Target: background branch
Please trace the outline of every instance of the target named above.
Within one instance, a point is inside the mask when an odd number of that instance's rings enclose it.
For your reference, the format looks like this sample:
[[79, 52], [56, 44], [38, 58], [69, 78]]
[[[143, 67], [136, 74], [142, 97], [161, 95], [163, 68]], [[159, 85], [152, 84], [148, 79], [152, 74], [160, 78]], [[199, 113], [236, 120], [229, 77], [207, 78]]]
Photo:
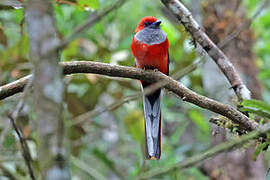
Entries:
[[153, 170], [142, 174], [142, 176], [138, 179], [147, 179], [167, 173], [172, 170], [177, 169], [184, 169], [190, 167], [191, 167], [200, 163], [204, 160], [222, 152], [228, 151], [241, 146], [247, 143], [251, 140], [257, 138], [258, 138], [262, 135], [269, 132], [270, 130], [270, 124], [266, 124], [257, 130], [246, 135], [244, 135], [239, 138], [237, 138], [228, 142], [222, 143], [200, 154], [197, 154], [180, 162], [168, 167], [164, 167], [156, 169]]
[[252, 23], [260, 14], [263, 10], [264, 9], [268, 6], [270, 1], [268, 0], [264, 0], [266, 1], [263, 1], [253, 14], [249, 19], [248, 21], [242, 24], [229, 35], [225, 37], [225, 39], [219, 43], [218, 44], [218, 48], [219, 46], [222, 50], [226, 45], [228, 45], [230, 41], [231, 41], [236, 37], [244, 30], [248, 28], [249, 28]]
[[29, 149], [26, 142], [24, 136], [23, 138], [23, 133], [21, 133], [21, 132], [17, 126], [16, 127], [15, 120], [11, 115], [8, 115], [8, 119], [9, 118], [12, 125], [19, 139], [20, 143], [21, 144], [23, 153], [22, 152], [23, 157], [28, 169], [31, 179], [34, 180], [36, 179], [34, 175], [34, 172], [32, 166], [32, 159], [30, 154]]
[[116, 3], [108, 7], [101, 11], [96, 11], [91, 14], [89, 19], [87, 20], [76, 28], [74, 30], [71, 34], [62, 41], [61, 42], [58, 47], [59, 49], [63, 48], [71, 42], [74, 38], [87, 29], [91, 27], [107, 15], [114, 10], [115, 10], [123, 5], [127, 0], [118, 0]]

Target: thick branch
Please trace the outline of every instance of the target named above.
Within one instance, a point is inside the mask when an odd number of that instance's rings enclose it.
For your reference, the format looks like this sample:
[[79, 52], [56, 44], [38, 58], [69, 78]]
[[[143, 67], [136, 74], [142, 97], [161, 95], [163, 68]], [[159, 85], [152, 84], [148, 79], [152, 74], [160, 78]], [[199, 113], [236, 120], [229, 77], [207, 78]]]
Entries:
[[26, 76], [6, 85], [1, 86], [0, 89], [0, 100], [2, 100], [17, 93], [18, 93], [22, 92], [27, 82], [32, 76], [33, 75], [29, 75], [27, 76]]
[[250, 92], [244, 84], [241, 79], [239, 74], [237, 72], [234, 67], [231, 63], [228, 58], [211, 40], [201, 28], [199, 25], [192, 16], [190, 12], [180, 1], [176, 0], [162, 0], [163, 4], [168, 8], [171, 10], [171, 11], [178, 19], [184, 26], [189, 33], [190, 33], [194, 40], [196, 40], [208, 54], [215, 62], [222, 71], [227, 78], [235, 92], [240, 99], [250, 99]]
[[[111, 76], [116, 77], [122, 77], [143, 80], [143, 81], [154, 82], [160, 81], [162, 80], [168, 83], [163, 87], [173, 92], [183, 100], [194, 104], [198, 106], [203, 108], [225, 116], [230, 119], [234, 122], [240, 125], [239, 127], [245, 130], [250, 131], [256, 129], [259, 125], [254, 121], [252, 121], [246, 116], [231, 106], [221, 103], [206, 97], [198, 94], [190, 90], [171, 78], [159, 72], [141, 70], [136, 68], [95, 62], [83, 61], [75, 61], [71, 62], [65, 62], [61, 63], [63, 70], [64, 74], [89, 73]], [[1, 87], [0, 92], [0, 97], [2, 93], [6, 95], [8, 94], [5, 92], [9, 92], [9, 96], [13, 95], [12, 89], [18, 90], [17, 89], [14, 83], [10, 84]], [[20, 86], [22, 87], [22, 81], [18, 80]]]
[[208, 158], [212, 157], [222, 152], [228, 151], [234, 148], [240, 147], [241, 146], [249, 142], [250, 140], [258, 138], [262, 135], [268, 133], [270, 130], [270, 124], [267, 124], [257, 130], [234, 140], [220, 144], [200, 154], [195, 155], [185, 160], [175, 164], [168, 167], [164, 167], [161, 169], [159, 168], [145, 173], [138, 179], [150, 179], [153, 177], [161, 175], [167, 173], [172, 170], [177, 169], [184, 169], [190, 167], [191, 167], [200, 163], [204, 160]]

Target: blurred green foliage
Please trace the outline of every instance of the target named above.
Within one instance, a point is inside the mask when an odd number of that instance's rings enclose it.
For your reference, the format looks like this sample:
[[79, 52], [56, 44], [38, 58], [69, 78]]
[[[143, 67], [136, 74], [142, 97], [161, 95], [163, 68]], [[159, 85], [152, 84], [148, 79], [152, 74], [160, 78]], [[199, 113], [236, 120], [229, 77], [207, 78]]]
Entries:
[[[71, 155], [81, 160], [96, 172], [109, 179], [133, 179], [143, 172], [156, 167], [166, 167], [208, 148], [210, 144], [210, 125], [204, 115], [205, 111], [181, 101], [168, 93], [164, 91], [162, 112], [163, 116], [163, 150], [161, 160], [157, 161], [144, 161], [144, 133], [142, 100], [131, 101], [116, 109], [105, 112], [98, 116], [89, 118], [87, 122], [68, 128], [67, 142], [71, 141], [68, 145], [71, 149]], [[130, 51], [130, 46], [136, 25], [143, 16], [155, 16], [162, 20], [162, 29], [167, 33], [170, 44], [170, 70], [171, 74], [184, 68], [198, 58], [195, 51], [190, 38], [182, 26], [169, 19], [160, 1], [152, 1], [138, 0], [136, 1], [128, 1], [124, 6], [105, 17], [94, 26], [81, 34], [66, 47], [61, 53], [60, 61], [66, 61], [79, 60], [96, 61], [129, 66], [134, 66], [134, 61]], [[140, 90], [139, 82], [132, 80], [116, 78], [110, 78], [88, 74], [66, 76], [67, 88], [65, 102], [65, 122], [71, 125], [75, 117], [86, 112], [104, 107], [126, 96], [134, 94]], [[13, 81], [30, 73], [32, 68], [29, 58], [29, 43], [26, 26], [23, 17], [23, 9], [16, 9], [0, 10], [0, 85]], [[54, 3], [55, 23], [58, 29], [58, 35], [62, 39], [71, 34], [74, 29], [91, 15], [94, 9], [100, 10], [116, 1], [100, 0], [79, 0], [77, 5]], [[254, 50], [258, 58], [257, 64], [260, 69], [259, 77], [264, 86], [263, 96], [266, 101], [270, 102], [270, 16], [269, 10], [260, 15], [253, 23], [252, 27], [256, 34], [257, 41]], [[9, 128], [0, 149], [0, 163], [7, 167], [11, 167], [10, 171], [21, 176], [26, 176], [27, 171], [24, 162], [14, 163], [15, 159], [22, 158], [18, 141], [13, 131]], [[2, 135], [8, 125], [8, 120], [4, 113], [14, 110], [20, 95], [16, 95], [0, 102], [0, 129]], [[208, 179], [196, 168], [191, 168], [184, 171], [176, 170], [156, 179], [195, 179]], [[30, 129], [28, 138], [33, 142], [30, 147], [32, 154], [36, 154], [38, 141], [35, 129], [35, 123], [31, 97], [27, 99], [28, 105], [25, 110], [30, 119], [29, 123]], [[181, 80], [183, 84], [199, 93], [204, 94], [201, 77], [201, 71], [200, 68], [187, 75]], [[244, 108], [253, 107], [246, 110], [256, 113], [263, 112], [269, 114], [269, 105], [263, 104], [256, 101], [243, 101]], [[89, 179], [89, 174], [73, 162], [71, 167], [73, 179]], [[244, 4], [250, 14], [258, 5], [258, 1], [252, 0], [245, 0]], [[190, 6], [190, 1], [184, 1]], [[5, 160], [6, 156], [11, 158]]]

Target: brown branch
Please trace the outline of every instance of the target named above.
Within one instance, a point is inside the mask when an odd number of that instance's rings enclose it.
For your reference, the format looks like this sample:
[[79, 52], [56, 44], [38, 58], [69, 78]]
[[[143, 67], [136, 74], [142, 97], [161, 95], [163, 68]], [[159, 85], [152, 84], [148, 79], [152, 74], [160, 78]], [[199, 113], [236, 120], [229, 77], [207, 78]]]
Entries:
[[[249, 131], [256, 129], [258, 126], [257, 122], [252, 121], [246, 116], [231, 106], [221, 103], [206, 97], [198, 94], [190, 90], [171, 78], [159, 72], [147, 71], [135, 68], [108, 64], [95, 62], [83, 61], [75, 61], [71, 62], [67, 62], [59, 63], [62, 65], [64, 74], [89, 73], [118, 77], [137, 79], [145, 81], [152, 82], [164, 81], [169, 82], [163, 87], [174, 93], [183, 100], [191, 103], [203, 108], [219, 114], [225, 116], [230, 119], [235, 123], [239, 124], [242, 129]], [[12, 86], [6, 85], [4, 90], [12, 91], [13, 90], [8, 87], [16, 89], [14, 83], [12, 83]], [[0, 94], [4, 93], [0, 89]]]
[[222, 71], [227, 78], [239, 99], [250, 99], [250, 92], [244, 84], [241, 79], [239, 75], [232, 64], [229, 60], [227, 56], [216, 46], [206, 34], [195, 20], [190, 12], [180, 1], [176, 0], [161, 0], [166, 7], [171, 10], [171, 11], [178, 19], [184, 26], [186, 30], [190, 33], [194, 40], [196, 40], [208, 54], [215, 62]]
[[[143, 92], [136, 93], [136, 94], [124, 97], [104, 107], [95, 109], [82, 114], [74, 118], [72, 125], [74, 125], [85, 122], [90, 119], [94, 117], [98, 116], [103, 113], [107, 111], [111, 111], [116, 109], [125, 103], [136, 100], [144, 95], [147, 95], [151, 93], [160, 88], [164, 87], [168, 82], [166, 81], [160, 81], [152, 84], [146, 88], [145, 88]], [[197, 69], [198, 66], [203, 63], [204, 59], [200, 59], [193, 62], [193, 63], [186, 67], [174, 73], [172, 76], [173, 79], [178, 80], [196, 69]]]
[[32, 76], [33, 75], [29, 75], [27, 76], [26, 76], [6, 85], [1, 86], [0, 89], [0, 100], [2, 100], [8, 97], [18, 93], [22, 92], [27, 82]]

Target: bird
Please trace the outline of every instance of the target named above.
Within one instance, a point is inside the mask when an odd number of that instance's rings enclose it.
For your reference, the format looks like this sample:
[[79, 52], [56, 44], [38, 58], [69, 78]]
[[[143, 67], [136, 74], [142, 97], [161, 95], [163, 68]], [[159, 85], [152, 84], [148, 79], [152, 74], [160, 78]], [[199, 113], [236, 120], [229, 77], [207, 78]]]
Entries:
[[[134, 57], [135, 61], [136, 67], [147, 70], [157, 70], [169, 76], [169, 44], [167, 36], [165, 32], [160, 28], [161, 21], [156, 18], [152, 16], [147, 16], [142, 18], [139, 23], [135, 30], [135, 34], [133, 37], [131, 45], [131, 51]], [[143, 97], [144, 111], [145, 140], [146, 144], [146, 159], [155, 160], [160, 159], [161, 155], [161, 147], [162, 131], [161, 118], [162, 120], [161, 111], [161, 89], [159, 89]], [[141, 81], [142, 91], [152, 83]]]

